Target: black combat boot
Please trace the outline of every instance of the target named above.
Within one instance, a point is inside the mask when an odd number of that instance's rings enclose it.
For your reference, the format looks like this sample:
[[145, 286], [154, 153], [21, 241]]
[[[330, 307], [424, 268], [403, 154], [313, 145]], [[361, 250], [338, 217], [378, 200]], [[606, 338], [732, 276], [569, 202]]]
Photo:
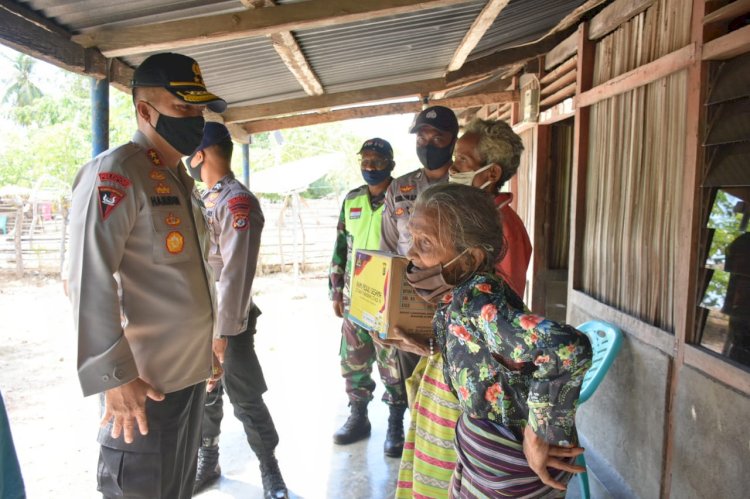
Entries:
[[221, 469], [219, 463], [219, 449], [218, 445], [212, 445], [208, 446], [201, 446], [198, 453], [197, 470], [192, 493], [196, 494], [203, 490], [216, 481], [221, 476]]
[[262, 458], [260, 462], [260, 468], [265, 499], [288, 499], [288, 492], [279, 468], [277, 460], [274, 455]]
[[392, 404], [389, 408], [389, 413], [388, 425], [384, 447], [384, 455], [391, 457], [401, 457], [404, 444], [404, 432], [403, 421], [404, 413], [406, 409], [406, 405], [394, 406]]
[[349, 417], [345, 423], [333, 436], [334, 443], [341, 445], [350, 444], [370, 436], [371, 430], [371, 425], [367, 416], [367, 402], [350, 402], [350, 408], [351, 412]]

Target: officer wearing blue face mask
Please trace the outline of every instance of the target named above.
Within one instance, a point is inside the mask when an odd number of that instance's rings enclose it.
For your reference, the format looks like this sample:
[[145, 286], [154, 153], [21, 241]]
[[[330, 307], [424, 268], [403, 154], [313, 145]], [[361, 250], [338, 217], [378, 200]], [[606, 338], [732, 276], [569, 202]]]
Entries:
[[382, 215], [385, 193], [392, 180], [391, 174], [395, 165], [392, 148], [388, 142], [378, 137], [365, 142], [359, 151], [361, 173], [366, 183], [348, 193], [343, 204], [337, 230], [337, 237], [329, 275], [330, 298], [333, 302], [334, 314], [343, 319], [341, 349], [341, 373], [344, 378], [351, 414], [343, 426], [333, 435], [335, 444], [346, 445], [368, 437], [372, 429], [367, 414], [367, 405], [373, 398], [375, 383], [371, 376], [372, 365], [376, 360], [385, 391], [382, 399], [389, 407], [390, 412], [384, 447], [384, 454], [395, 458], [401, 455], [404, 441], [403, 418], [407, 403], [403, 382], [399, 374], [397, 353], [395, 349], [374, 343], [368, 332], [357, 326], [344, 316], [349, 305], [350, 293], [349, 289], [356, 249], [378, 249], [380, 244]]

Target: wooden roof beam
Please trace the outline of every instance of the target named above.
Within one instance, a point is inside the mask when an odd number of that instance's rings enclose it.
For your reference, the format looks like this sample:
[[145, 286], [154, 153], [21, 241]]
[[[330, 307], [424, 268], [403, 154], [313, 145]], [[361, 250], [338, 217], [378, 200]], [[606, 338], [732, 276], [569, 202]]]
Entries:
[[[339, 110], [260, 120], [245, 122], [242, 126], [248, 134], [319, 124], [352, 119], [394, 114], [416, 113], [422, 110], [423, 104], [419, 102], [402, 103], [355, 107]], [[506, 91], [487, 94], [442, 99], [429, 101], [429, 105], [441, 105], [455, 109], [514, 101], [518, 100], [518, 91]]]
[[[311, 68], [294, 35], [289, 31], [285, 31], [268, 35], [274, 48], [284, 63], [297, 80], [308, 95], [322, 95], [324, 91], [323, 87], [317, 76]], [[273, 7], [276, 5], [273, 0], [241, 0], [242, 4], [251, 9], [266, 7]]]
[[474, 21], [453, 55], [447, 69], [449, 71], [454, 71], [460, 69], [470, 54], [493, 23], [500, 13], [508, 4], [511, 0], [489, 0], [483, 9]]
[[325, 93], [322, 85], [317, 76], [309, 65], [305, 57], [294, 36], [291, 32], [282, 32], [269, 35], [274, 48], [281, 58], [284, 63], [294, 76], [308, 95], [321, 95]]
[[223, 14], [129, 27], [103, 29], [84, 33], [73, 37], [73, 41], [87, 47], [97, 47], [108, 57], [131, 55], [162, 50], [173, 50], [185, 47], [266, 35], [287, 31], [317, 28], [370, 20], [382, 17], [408, 14], [424, 10], [450, 6], [470, 0], [309, 0], [304, 2], [280, 5], [272, 9], [268, 8], [229, 14]]
[[97, 49], [86, 49], [70, 40], [70, 33], [40, 15], [9, 0], [0, 0], [0, 42], [13, 49], [62, 68], [69, 71], [101, 79], [108, 77], [112, 85], [123, 91], [130, 92], [129, 87], [133, 72], [132, 68], [118, 59], [108, 60]]
[[234, 107], [230, 107], [223, 113], [225, 122], [231, 123], [248, 121], [261, 118], [307, 112], [334, 107], [351, 105], [382, 100], [408, 97], [422, 95], [445, 88], [445, 81], [441, 78], [437, 78], [399, 84], [385, 85], [357, 90], [334, 93], [318, 96], [304, 97], [268, 103]]
[[[549, 31], [545, 36], [534, 42], [505, 49], [486, 56], [465, 63], [460, 69], [448, 72], [445, 76], [447, 84], [452, 86], [468, 81], [474, 80], [482, 76], [495, 72], [499, 69], [543, 55], [562, 42], [576, 30], [576, 26], [584, 15], [600, 10], [608, 0], [587, 0], [575, 9], [558, 23], [556, 27]], [[636, 0], [640, 2], [646, 0]]]
[[419, 102], [410, 102], [402, 103], [360, 107], [319, 113], [311, 113], [285, 117], [259, 120], [247, 122], [241, 125], [245, 130], [249, 134], [278, 130], [353, 119], [394, 114], [402, 114], [419, 112], [423, 105]]
[[547, 36], [536, 42], [510, 48], [465, 63], [460, 69], [446, 74], [446, 82], [450, 85], [456, 85], [496, 71], [500, 68], [543, 55], [568, 37], [571, 33], [575, 32], [575, 28], [571, 27], [563, 31], [557, 32]]

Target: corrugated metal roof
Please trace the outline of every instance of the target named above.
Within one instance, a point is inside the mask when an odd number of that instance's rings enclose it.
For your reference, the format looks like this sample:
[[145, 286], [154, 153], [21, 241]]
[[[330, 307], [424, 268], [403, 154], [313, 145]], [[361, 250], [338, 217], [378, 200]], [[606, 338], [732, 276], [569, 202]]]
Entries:
[[[178, 51], [197, 60], [200, 65], [207, 85], [212, 91], [223, 98], [231, 105], [235, 105], [252, 102], [257, 103], [305, 96], [303, 89], [273, 48], [270, 40], [264, 37], [228, 42], [224, 42], [184, 48]], [[127, 62], [137, 66], [148, 54], [126, 58]]]
[[456, 48], [485, 4], [485, 0], [478, 0], [447, 8], [427, 10], [408, 15], [381, 18], [370, 21], [317, 29], [294, 32], [303, 51], [327, 91], [343, 91], [382, 84], [387, 84], [418, 80], [442, 76]]
[[[470, 0], [447, 7], [425, 10], [414, 13], [322, 28], [294, 31], [295, 35], [309, 63], [328, 93], [434, 78], [442, 76], [457, 47], [484, 6], [487, 0]], [[209, 87], [232, 105], [273, 101], [304, 96], [302, 88], [275, 51], [268, 37], [253, 37], [229, 42], [212, 43], [178, 50], [197, 59]], [[239, 0], [131, 0], [127, 2], [115, 2], [111, 0], [18, 0], [74, 33], [109, 27], [123, 27], [246, 10]], [[585, 0], [512, 0], [469, 57], [475, 58], [505, 47], [521, 44], [539, 38], [575, 8], [583, 4]], [[137, 66], [148, 54], [124, 58], [129, 63]], [[277, 0], [276, 4], [287, 4], [306, 0]]]
[[135, 0], [123, 1], [101, 0], [22, 0], [18, 1], [54, 20], [59, 24], [75, 32], [80, 32], [103, 27], [121, 27], [160, 22], [246, 10], [239, 0]]
[[567, 15], [575, 9], [585, 3], [585, 0], [513, 0], [503, 9], [492, 25], [469, 56], [469, 60], [484, 56], [499, 50], [535, 41], [543, 36], [553, 28]]

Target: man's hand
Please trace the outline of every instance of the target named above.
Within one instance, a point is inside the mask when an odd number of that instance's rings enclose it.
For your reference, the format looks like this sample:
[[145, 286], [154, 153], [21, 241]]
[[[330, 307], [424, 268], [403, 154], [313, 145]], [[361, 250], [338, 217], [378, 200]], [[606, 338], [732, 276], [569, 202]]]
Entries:
[[137, 425], [141, 434], [145, 436], [149, 431], [145, 408], [146, 397], [159, 402], [166, 397], [140, 378], [137, 378], [130, 382], [105, 392], [105, 413], [100, 423], [103, 428], [112, 419], [111, 437], [117, 439], [124, 431], [124, 440], [127, 444], [133, 442], [135, 426]]
[[524, 430], [523, 450], [530, 468], [537, 474], [542, 482], [551, 487], [560, 490], [566, 490], [566, 485], [554, 480], [547, 469], [547, 467], [575, 473], [580, 473], [585, 471], [584, 467], [579, 466], [565, 462], [560, 458], [568, 458], [575, 457], [583, 453], [584, 449], [580, 447], [563, 447], [550, 445], [537, 435], [536, 435], [528, 424]]
[[213, 391], [217, 384], [220, 380], [224, 372], [223, 368], [216, 353], [214, 353], [212, 363], [212, 373], [210, 378], [208, 379], [206, 387], [206, 391], [209, 392]]
[[344, 310], [344, 305], [342, 300], [335, 300], [332, 302], [335, 315], [340, 318], [343, 318]]
[[370, 331], [370, 335], [375, 343], [385, 346], [390, 346], [407, 352], [414, 353], [421, 356], [426, 356], [430, 354], [429, 343], [427, 338], [423, 338], [408, 334], [398, 327], [394, 327], [394, 338], [390, 339], [382, 339], [375, 331]]
[[212, 347], [213, 352], [217, 359], [220, 364], [224, 364], [224, 356], [227, 345], [227, 338], [219, 338], [213, 340]]

